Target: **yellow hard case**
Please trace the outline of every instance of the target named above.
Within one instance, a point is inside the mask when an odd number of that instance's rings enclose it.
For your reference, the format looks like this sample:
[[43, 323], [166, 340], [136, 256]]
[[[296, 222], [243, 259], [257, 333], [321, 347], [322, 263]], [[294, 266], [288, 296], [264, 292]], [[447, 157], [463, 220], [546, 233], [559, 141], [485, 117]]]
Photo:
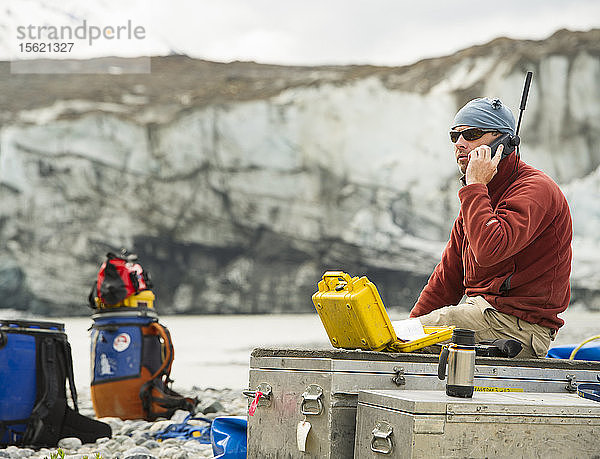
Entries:
[[153, 304], [155, 300], [155, 294], [150, 290], [143, 290], [136, 294], [132, 295], [128, 297], [124, 300], [114, 305], [107, 305], [102, 302], [97, 296], [95, 299], [96, 307], [99, 309], [109, 309], [123, 307], [138, 308], [143, 309], [141, 308], [153, 309]]
[[312, 296], [312, 300], [327, 333], [331, 343], [336, 348], [402, 352], [409, 352], [450, 339], [452, 334], [453, 327], [423, 327], [428, 336], [416, 340], [405, 342], [398, 340], [382, 300], [375, 285], [365, 277], [352, 277], [348, 274], [340, 271], [329, 271], [324, 274], [322, 279], [318, 284], [318, 291]]

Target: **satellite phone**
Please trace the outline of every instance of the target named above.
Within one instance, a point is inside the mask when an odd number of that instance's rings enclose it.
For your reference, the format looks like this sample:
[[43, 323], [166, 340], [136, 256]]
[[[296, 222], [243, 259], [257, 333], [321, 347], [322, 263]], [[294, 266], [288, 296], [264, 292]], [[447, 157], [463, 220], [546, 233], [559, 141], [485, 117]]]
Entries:
[[512, 147], [517, 147], [520, 143], [520, 139], [518, 135], [522, 119], [522, 116], [525, 109], [533, 73], [532, 71], [527, 72], [520, 104], [520, 111], [517, 125], [515, 135], [512, 135], [508, 133], [503, 134], [488, 145], [491, 149], [491, 156], [493, 158], [500, 143], [504, 146], [502, 153], [502, 159], [510, 154], [515, 149]]

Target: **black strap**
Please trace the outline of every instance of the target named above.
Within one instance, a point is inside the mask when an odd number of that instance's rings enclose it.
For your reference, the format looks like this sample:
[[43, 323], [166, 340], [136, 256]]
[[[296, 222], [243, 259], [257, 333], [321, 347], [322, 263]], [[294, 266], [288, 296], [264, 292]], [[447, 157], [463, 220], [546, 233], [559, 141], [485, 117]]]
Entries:
[[130, 271], [129, 274], [129, 278], [136, 293], [138, 293], [140, 290], [139, 281], [137, 276], [137, 272], [133, 271]]
[[[114, 332], [118, 330], [119, 328], [127, 326], [133, 326], [141, 328], [143, 327], [147, 327], [149, 323], [145, 324], [137, 322], [126, 322], [122, 323], [115, 323], [103, 324], [99, 325], [94, 323], [88, 330], [94, 329], [99, 330], [106, 330]], [[155, 319], [151, 322], [156, 322], [157, 320]]]
[[[26, 425], [30, 419], [18, 419], [16, 420], [4, 421], [0, 421], [0, 442], [0, 446], [4, 446], [16, 443], [16, 439], [20, 438], [24, 432], [20, 431], [16, 431], [12, 429], [13, 426], [20, 425]], [[2, 443], [1, 440], [5, 437], [7, 433], [9, 434], [8, 443], [6, 444]], [[14, 435], [10, 435], [11, 433]]]
[[[14, 420], [0, 421], [0, 428], [4, 428], [4, 427], [16, 424], [25, 424], [28, 422], [29, 418], [25, 419], [18, 419]], [[1, 434], [0, 436], [1, 438]]]
[[94, 283], [88, 296], [88, 306], [93, 309], [96, 309], [96, 304], [95, 300], [98, 295], [97, 292], [97, 281], [94, 281]]
[[39, 347], [40, 353], [39, 362], [41, 367], [41, 371], [37, 370], [38, 378], [38, 399], [32, 411], [26, 432], [23, 437], [23, 445], [55, 444], [59, 438], [60, 428], [64, 414], [55, 409], [59, 395], [58, 378], [59, 365], [55, 342], [52, 338], [47, 337], [42, 339]]
[[66, 358], [66, 365], [67, 377], [69, 385], [73, 406], [74, 411], [78, 414], [78, 397], [74, 380], [74, 375], [72, 355], [72, 349], [70, 344], [66, 339], [64, 342], [64, 346]]
[[[150, 380], [143, 384], [140, 390], [140, 397], [145, 414], [147, 419], [154, 420], [160, 417], [171, 417], [174, 412], [179, 409], [192, 412], [199, 401], [195, 398], [190, 398], [184, 397], [175, 391], [171, 389], [160, 378], [155, 378]], [[154, 403], [165, 409], [162, 411], [154, 411]], [[153, 390], [155, 389], [161, 394], [158, 396], [153, 396]]]
[[79, 438], [84, 443], [94, 443], [99, 438], [105, 437], [110, 438], [112, 434], [111, 427], [107, 424], [97, 420], [91, 419], [76, 412], [67, 407], [63, 424], [61, 428], [60, 438], [73, 437]]
[[143, 270], [142, 275], [142, 277], [145, 283], [146, 287], [146, 289], [151, 289], [153, 286], [153, 282], [149, 272], [148, 272], [145, 270]]
[[[24, 420], [12, 420], [8, 422], [0, 422], [0, 432], [11, 432], [10, 425], [26, 424], [25, 434], [18, 432], [12, 444], [37, 447], [42, 446], [55, 447], [60, 439], [66, 437], [76, 437], [87, 443], [91, 443], [102, 437], [111, 436], [111, 429], [107, 424], [84, 417], [78, 413], [78, 404], [76, 388], [74, 381], [71, 347], [65, 334], [53, 336], [36, 336], [36, 372], [37, 378], [36, 401], [29, 418]], [[67, 403], [66, 383], [68, 379], [74, 409], [70, 408]]]

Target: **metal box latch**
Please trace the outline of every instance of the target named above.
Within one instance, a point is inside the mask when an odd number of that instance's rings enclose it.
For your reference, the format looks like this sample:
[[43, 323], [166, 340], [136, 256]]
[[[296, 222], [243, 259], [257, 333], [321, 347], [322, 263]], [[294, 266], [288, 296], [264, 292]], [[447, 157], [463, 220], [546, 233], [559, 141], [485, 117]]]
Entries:
[[319, 386], [315, 384], [310, 384], [302, 395], [302, 400], [300, 408], [302, 415], [320, 415], [323, 411], [323, 404], [322, 400], [323, 394], [323, 389]]
[[395, 375], [392, 379], [392, 383], [393, 382], [398, 386], [404, 385], [406, 384], [406, 380], [404, 376], [405, 371], [403, 367], [395, 366], [393, 368]]
[[577, 392], [577, 385], [576, 376], [572, 374], [567, 374], [566, 377], [567, 381], [567, 385], [565, 386], [565, 390], [568, 392], [572, 393]]
[[257, 393], [261, 392], [262, 395], [259, 398], [257, 402], [257, 406], [267, 406], [267, 407], [271, 405], [272, 393], [272, 387], [267, 383], [261, 383], [257, 386], [256, 391], [244, 390], [243, 393], [245, 396], [254, 399]]
[[393, 430], [392, 426], [388, 423], [384, 421], [378, 421], [375, 427], [372, 432], [373, 436], [371, 442], [371, 450], [376, 453], [387, 454], [391, 454], [393, 450], [393, 445], [392, 438]]

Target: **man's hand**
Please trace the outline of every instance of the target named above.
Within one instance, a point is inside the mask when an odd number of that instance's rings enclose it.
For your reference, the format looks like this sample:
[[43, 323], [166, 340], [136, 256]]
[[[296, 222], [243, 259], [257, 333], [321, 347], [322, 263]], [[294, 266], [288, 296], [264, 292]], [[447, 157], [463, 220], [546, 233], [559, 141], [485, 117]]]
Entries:
[[497, 167], [502, 157], [502, 153], [504, 146], [501, 144], [498, 148], [494, 157], [491, 159], [491, 151], [490, 147], [486, 145], [482, 145], [472, 150], [469, 154], [469, 162], [467, 167], [465, 180], [467, 185], [478, 183], [486, 185], [490, 182], [497, 172]]

